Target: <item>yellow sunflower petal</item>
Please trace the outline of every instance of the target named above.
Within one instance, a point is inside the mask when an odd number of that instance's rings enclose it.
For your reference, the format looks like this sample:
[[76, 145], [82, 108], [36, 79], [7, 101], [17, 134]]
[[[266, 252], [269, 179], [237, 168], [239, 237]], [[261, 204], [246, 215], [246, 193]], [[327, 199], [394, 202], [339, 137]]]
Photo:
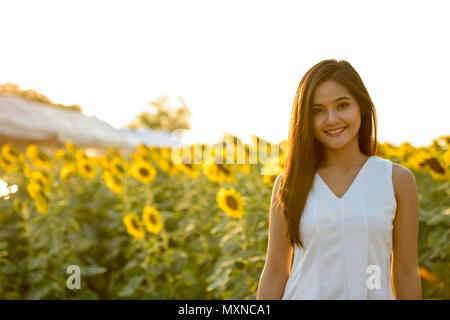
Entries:
[[143, 219], [146, 229], [150, 232], [156, 234], [160, 232], [163, 226], [161, 218], [160, 213], [155, 207], [150, 206], [146, 206], [143, 210]]
[[145, 235], [145, 231], [142, 226], [142, 223], [139, 218], [135, 213], [128, 213], [123, 219], [123, 221], [127, 229], [127, 232], [131, 235], [136, 238], [143, 238]]

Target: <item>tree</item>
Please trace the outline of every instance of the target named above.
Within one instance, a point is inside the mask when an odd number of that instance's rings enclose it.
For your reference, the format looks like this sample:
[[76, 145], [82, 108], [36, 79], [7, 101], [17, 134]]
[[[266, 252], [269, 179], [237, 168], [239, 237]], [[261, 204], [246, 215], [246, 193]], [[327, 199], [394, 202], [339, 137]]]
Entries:
[[170, 95], [165, 95], [155, 100], [150, 102], [151, 112], [145, 111], [136, 115], [133, 121], [126, 126], [131, 129], [148, 128], [158, 131], [159, 130], [165, 130], [172, 132], [178, 129], [190, 129], [190, 125], [188, 119], [191, 114], [184, 101], [181, 97], [177, 97], [181, 104], [177, 109], [173, 108], [170, 104]]
[[21, 86], [11, 83], [0, 84], [0, 94], [12, 96], [20, 97], [29, 101], [40, 103], [43, 103], [48, 105], [57, 107], [65, 109], [69, 109], [73, 111], [82, 112], [82, 108], [78, 105], [74, 104], [69, 106], [52, 102], [49, 98], [33, 89], [24, 90], [19, 87]]

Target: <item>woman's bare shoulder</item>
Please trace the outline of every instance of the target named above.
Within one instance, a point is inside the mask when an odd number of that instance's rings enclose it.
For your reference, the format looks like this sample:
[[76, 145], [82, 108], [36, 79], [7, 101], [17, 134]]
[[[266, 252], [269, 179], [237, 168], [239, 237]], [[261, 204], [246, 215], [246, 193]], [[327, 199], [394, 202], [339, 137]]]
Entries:
[[410, 190], [409, 186], [410, 187], [415, 186], [416, 182], [414, 174], [407, 168], [397, 163], [392, 162], [392, 180], [394, 188], [395, 196], [397, 199], [402, 196], [405, 190]]

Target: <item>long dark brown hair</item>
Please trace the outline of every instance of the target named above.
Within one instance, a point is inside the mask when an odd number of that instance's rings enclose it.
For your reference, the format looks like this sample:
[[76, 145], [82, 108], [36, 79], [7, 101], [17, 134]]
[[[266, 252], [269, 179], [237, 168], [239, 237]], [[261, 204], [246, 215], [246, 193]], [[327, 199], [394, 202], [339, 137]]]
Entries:
[[329, 59], [318, 63], [308, 70], [301, 80], [296, 93], [290, 120], [288, 142], [283, 174], [280, 180], [277, 196], [288, 226], [288, 234], [291, 245], [303, 246], [300, 236], [300, 221], [315, 174], [324, 157], [324, 149], [322, 143], [317, 140], [313, 133], [312, 104], [312, 96], [316, 87], [323, 82], [331, 79], [346, 87], [359, 104], [361, 116], [361, 124], [358, 134], [359, 147], [362, 153], [369, 156], [380, 155], [377, 140], [377, 124], [375, 107], [363, 82], [359, 75], [349, 62], [343, 60]]

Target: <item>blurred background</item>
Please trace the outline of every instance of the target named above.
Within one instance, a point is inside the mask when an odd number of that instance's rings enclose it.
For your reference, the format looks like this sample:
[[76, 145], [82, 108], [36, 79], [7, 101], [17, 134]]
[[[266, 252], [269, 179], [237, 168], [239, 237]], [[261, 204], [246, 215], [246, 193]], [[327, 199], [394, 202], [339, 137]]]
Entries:
[[[347, 59], [360, 74], [375, 104], [378, 118], [378, 138], [381, 155], [410, 169], [416, 176], [420, 204], [419, 261], [424, 299], [450, 299], [450, 153], [449, 110], [446, 93], [449, 48], [444, 40], [449, 26], [446, 1], [402, 1], [390, 2], [276, 1], [77, 1], [5, 1], [0, 4], [2, 39], [0, 65], [0, 299], [255, 299], [267, 247], [269, 205], [274, 181], [283, 168], [291, 109], [299, 81], [308, 69], [323, 59]], [[67, 281], [71, 264], [81, 269], [81, 288], [70, 289]], [[223, 154], [231, 150], [231, 165]]]

